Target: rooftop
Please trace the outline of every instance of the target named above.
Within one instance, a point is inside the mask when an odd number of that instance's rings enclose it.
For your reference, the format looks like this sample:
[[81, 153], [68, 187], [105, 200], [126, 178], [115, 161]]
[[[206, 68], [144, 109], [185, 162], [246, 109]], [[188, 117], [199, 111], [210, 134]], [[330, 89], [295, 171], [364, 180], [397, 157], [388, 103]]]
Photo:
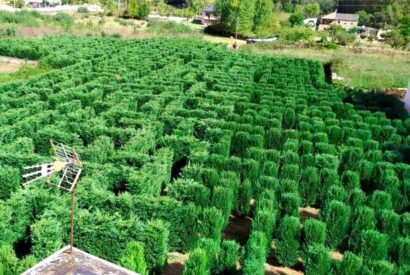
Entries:
[[122, 275], [137, 275], [139, 274], [89, 254], [76, 248], [73, 248], [73, 254], [69, 253], [70, 246], [66, 246], [53, 254], [25, 272], [21, 275], [63, 275], [67, 274], [74, 275]]
[[341, 13], [334, 12], [332, 13], [327, 15], [321, 18], [324, 19], [329, 19], [345, 21], [358, 21], [359, 17], [357, 14], [353, 14]]
[[205, 6], [203, 10], [203, 12], [215, 12], [216, 9], [214, 4], [210, 4], [206, 6]]

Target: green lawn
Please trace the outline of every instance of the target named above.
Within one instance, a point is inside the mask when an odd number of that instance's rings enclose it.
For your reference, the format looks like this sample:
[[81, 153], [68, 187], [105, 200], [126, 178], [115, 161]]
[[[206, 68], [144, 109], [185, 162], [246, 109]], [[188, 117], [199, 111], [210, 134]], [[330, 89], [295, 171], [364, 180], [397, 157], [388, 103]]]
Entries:
[[12, 73], [1, 73], [0, 71], [0, 83], [24, 79], [26, 79], [29, 77], [37, 75], [48, 71], [51, 70], [51, 67], [45, 64], [39, 63], [36, 67], [32, 67], [24, 65], [17, 71]]
[[350, 49], [344, 48], [339, 48], [335, 50], [304, 48], [265, 49], [261, 49], [254, 45], [247, 45], [242, 47], [242, 51], [267, 54], [272, 55], [279, 55], [290, 56], [313, 59], [325, 62], [334, 62], [333, 71], [345, 79], [344, 84], [352, 87], [368, 89], [378, 88], [383, 89], [391, 87], [398, 88], [406, 88], [410, 77], [410, 52], [367, 53], [367, 52], [360, 53], [354, 52]]

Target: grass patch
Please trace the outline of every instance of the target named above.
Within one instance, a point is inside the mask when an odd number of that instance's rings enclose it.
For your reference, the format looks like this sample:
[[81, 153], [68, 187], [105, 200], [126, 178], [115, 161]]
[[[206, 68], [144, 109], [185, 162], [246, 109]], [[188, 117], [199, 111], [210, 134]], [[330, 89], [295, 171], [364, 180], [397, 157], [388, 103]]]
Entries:
[[305, 58], [322, 61], [324, 63], [330, 62], [335, 63], [332, 70], [345, 79], [342, 83], [351, 87], [367, 89], [384, 89], [392, 87], [399, 88], [407, 87], [408, 81], [410, 77], [410, 53], [396, 52], [392, 51], [387, 53], [354, 52], [350, 49], [341, 47], [336, 50], [308, 48], [296, 48], [290, 47], [265, 49], [261, 49], [257, 45], [246, 45], [241, 48], [242, 51], [275, 55], [280, 55]]
[[151, 20], [150, 22], [149, 20], [147, 31], [151, 33], [167, 35], [172, 35], [191, 34], [195, 34], [198, 32], [194, 30], [189, 26], [185, 24], [171, 21], [159, 20]]
[[37, 66], [33, 67], [26, 65], [21, 66], [19, 70], [15, 72], [11, 73], [0, 73], [0, 83], [2, 83], [19, 80], [26, 79], [30, 77], [38, 75], [49, 71], [53, 69], [48, 65], [44, 63], [40, 62], [39, 62]]

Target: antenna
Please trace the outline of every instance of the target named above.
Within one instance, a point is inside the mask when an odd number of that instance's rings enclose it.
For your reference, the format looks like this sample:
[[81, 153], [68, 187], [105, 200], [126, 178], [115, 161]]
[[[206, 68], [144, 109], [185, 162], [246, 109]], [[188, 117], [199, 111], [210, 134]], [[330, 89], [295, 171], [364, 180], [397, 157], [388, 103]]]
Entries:
[[82, 171], [82, 164], [75, 149], [60, 143], [51, 140], [50, 142], [52, 150], [54, 154], [54, 162], [41, 164], [37, 165], [27, 166], [23, 168], [26, 172], [23, 176], [24, 181], [23, 186], [26, 187], [33, 183], [47, 177], [47, 184], [59, 189], [71, 193], [71, 215], [70, 238], [70, 254], [73, 250], [74, 236], [74, 198], [75, 188]]

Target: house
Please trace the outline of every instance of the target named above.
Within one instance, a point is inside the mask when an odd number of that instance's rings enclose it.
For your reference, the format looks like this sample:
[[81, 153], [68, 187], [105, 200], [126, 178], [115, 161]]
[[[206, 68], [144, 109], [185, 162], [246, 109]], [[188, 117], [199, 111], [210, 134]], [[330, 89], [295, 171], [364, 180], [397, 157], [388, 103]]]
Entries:
[[211, 4], [204, 7], [202, 15], [202, 24], [206, 26], [212, 25], [220, 22], [220, 17], [216, 15], [216, 9], [214, 4]]
[[320, 21], [319, 30], [329, 29], [331, 25], [338, 25], [347, 30], [353, 28], [358, 27], [358, 23], [359, 17], [357, 14], [351, 14], [334, 12], [332, 13], [322, 17]]

